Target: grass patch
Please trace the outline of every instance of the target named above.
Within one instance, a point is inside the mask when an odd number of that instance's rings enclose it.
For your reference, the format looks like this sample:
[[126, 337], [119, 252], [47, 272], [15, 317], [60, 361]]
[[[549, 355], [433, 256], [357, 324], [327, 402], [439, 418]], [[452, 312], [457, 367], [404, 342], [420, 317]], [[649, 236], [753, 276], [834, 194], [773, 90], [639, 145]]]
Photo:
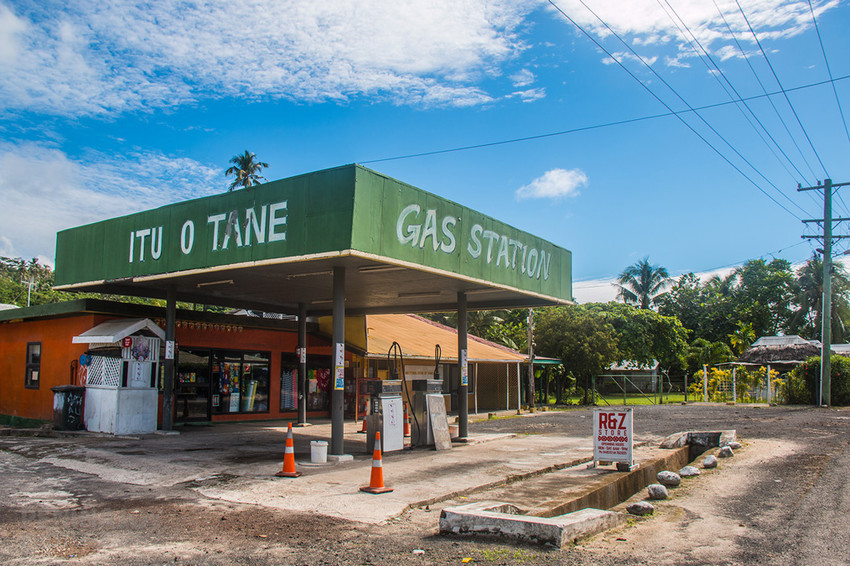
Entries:
[[50, 421], [43, 421], [45, 420], [25, 418], [13, 415], [6, 415], [0, 414], [0, 425], [16, 428], [39, 428]]

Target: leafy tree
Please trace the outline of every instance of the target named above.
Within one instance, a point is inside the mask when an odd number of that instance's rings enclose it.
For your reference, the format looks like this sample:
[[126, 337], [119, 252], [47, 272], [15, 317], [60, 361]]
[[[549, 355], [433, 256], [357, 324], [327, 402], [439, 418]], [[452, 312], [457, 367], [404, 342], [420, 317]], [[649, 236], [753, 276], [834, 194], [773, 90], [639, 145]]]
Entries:
[[[467, 315], [467, 329], [468, 333], [522, 352], [527, 351], [527, 309], [515, 309], [513, 310], [491, 310], [469, 311]], [[447, 313], [433, 313], [424, 315], [425, 317], [445, 325], [457, 328], [457, 313], [452, 311]]]
[[675, 317], [664, 316], [656, 312], [616, 303], [587, 305], [588, 312], [597, 315], [613, 327], [618, 346], [618, 361], [632, 361], [642, 364], [649, 364], [656, 359], [663, 367], [668, 368], [681, 366], [684, 352], [687, 346], [687, 332]]
[[[819, 255], [815, 254], [797, 271], [797, 292], [796, 299], [797, 309], [793, 316], [791, 327], [796, 333], [809, 338], [820, 339], [822, 334], [823, 292], [823, 262]], [[843, 343], [849, 337], [845, 321], [850, 320], [850, 276], [841, 263], [834, 263], [831, 282], [832, 288], [832, 323], [831, 327], [833, 343]]]
[[796, 282], [789, 261], [781, 259], [774, 259], [768, 263], [761, 259], [748, 261], [735, 272], [739, 282], [732, 296], [738, 320], [750, 323], [756, 336], [777, 335], [787, 329], [792, 318]]
[[696, 375], [703, 371], [703, 365], [712, 366], [724, 362], [730, 361], [733, 357], [732, 352], [728, 345], [722, 342], [710, 342], [702, 338], [696, 338], [688, 347], [685, 356], [686, 371], [691, 375]]
[[268, 181], [259, 174], [263, 168], [269, 168], [268, 163], [255, 161], [256, 155], [247, 150], [242, 154], [238, 154], [231, 158], [229, 162], [234, 164], [226, 170], [225, 176], [235, 175], [235, 179], [230, 185], [228, 190], [231, 191], [240, 187], [249, 188], [253, 185], [260, 184], [260, 181]]
[[625, 304], [637, 305], [642, 309], [649, 309], [655, 298], [669, 285], [670, 277], [665, 267], [650, 264], [648, 256], [625, 269], [618, 278], [618, 298], [622, 299]]
[[607, 367], [618, 359], [618, 354], [616, 333], [612, 325], [599, 316], [580, 306], [562, 306], [536, 311], [535, 332], [536, 351], [543, 356], [559, 358], [567, 370], [582, 383], [585, 390], [585, 403], [587, 400], [587, 391], [593, 376], [602, 374]]

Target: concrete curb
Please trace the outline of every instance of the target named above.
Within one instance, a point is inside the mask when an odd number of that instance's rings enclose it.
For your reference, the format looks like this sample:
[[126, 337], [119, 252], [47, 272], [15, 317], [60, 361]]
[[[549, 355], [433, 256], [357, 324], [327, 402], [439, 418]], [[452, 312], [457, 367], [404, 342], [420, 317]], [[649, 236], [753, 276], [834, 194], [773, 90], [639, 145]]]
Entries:
[[625, 517], [619, 513], [590, 508], [550, 518], [522, 515], [516, 506], [499, 502], [487, 501], [455, 507], [450, 507], [443, 510], [440, 517], [440, 533], [464, 536], [491, 536], [518, 542], [553, 546], [559, 549], [577, 540], [618, 526], [625, 521]]

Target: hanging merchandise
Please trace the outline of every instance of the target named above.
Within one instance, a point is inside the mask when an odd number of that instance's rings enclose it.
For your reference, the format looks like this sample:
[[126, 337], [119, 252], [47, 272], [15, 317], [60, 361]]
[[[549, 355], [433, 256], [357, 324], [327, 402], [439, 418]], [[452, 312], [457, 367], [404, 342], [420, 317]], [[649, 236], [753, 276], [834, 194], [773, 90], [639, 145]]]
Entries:
[[324, 368], [316, 370], [316, 378], [318, 385], [319, 390], [323, 392], [328, 392], [331, 384], [331, 370], [328, 368]]

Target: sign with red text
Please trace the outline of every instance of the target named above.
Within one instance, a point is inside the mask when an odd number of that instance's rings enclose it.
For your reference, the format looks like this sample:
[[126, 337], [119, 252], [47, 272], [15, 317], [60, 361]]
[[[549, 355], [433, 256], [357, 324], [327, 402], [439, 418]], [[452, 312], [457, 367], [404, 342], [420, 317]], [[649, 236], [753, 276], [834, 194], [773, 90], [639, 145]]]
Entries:
[[622, 462], [631, 465], [633, 461], [633, 414], [631, 408], [614, 409], [610, 408], [597, 408], [594, 412], [593, 434], [594, 438], [594, 460], [598, 462]]

